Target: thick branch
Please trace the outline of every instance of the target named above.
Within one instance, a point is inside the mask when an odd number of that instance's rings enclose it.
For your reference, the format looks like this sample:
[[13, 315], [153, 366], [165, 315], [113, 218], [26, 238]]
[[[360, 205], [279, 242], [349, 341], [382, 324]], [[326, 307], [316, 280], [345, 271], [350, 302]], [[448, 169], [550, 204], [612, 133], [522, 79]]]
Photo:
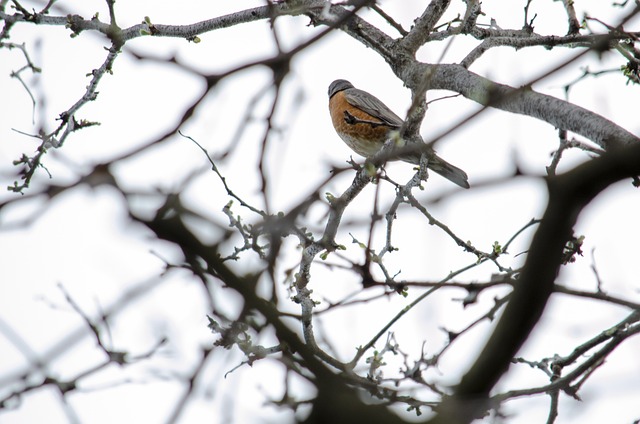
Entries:
[[401, 45], [413, 54], [426, 42], [429, 36], [438, 22], [449, 6], [451, 0], [432, 0], [420, 18], [417, 19], [414, 26], [406, 37], [402, 40]]
[[557, 128], [570, 131], [583, 136], [607, 150], [631, 144], [640, 142], [638, 137], [622, 128], [611, 121], [595, 113], [581, 107], [545, 94], [538, 93], [528, 88], [517, 89], [509, 86], [496, 83], [472, 72], [459, 65], [452, 64], [424, 65], [416, 67], [409, 79], [416, 81], [421, 81], [425, 74], [430, 74], [431, 89], [440, 89], [453, 91], [481, 104], [514, 113], [525, 115], [545, 121]]

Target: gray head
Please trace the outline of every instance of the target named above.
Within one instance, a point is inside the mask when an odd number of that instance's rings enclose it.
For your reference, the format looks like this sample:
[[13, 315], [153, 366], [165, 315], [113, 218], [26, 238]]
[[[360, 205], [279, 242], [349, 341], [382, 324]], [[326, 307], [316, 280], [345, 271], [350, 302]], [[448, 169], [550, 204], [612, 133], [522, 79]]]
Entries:
[[328, 91], [329, 98], [330, 98], [334, 95], [339, 92], [350, 88], [354, 88], [354, 87], [349, 81], [341, 79], [340, 79], [333, 81], [330, 85]]

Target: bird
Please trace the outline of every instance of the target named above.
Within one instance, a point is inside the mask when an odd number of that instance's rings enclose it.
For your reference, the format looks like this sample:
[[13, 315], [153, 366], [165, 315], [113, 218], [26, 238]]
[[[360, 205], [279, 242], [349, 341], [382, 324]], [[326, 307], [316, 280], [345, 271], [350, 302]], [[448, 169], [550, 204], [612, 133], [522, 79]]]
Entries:
[[[378, 152], [389, 138], [392, 131], [400, 129], [405, 122], [380, 100], [368, 92], [355, 88], [349, 81], [342, 79], [337, 79], [330, 84], [328, 90], [330, 115], [335, 130], [342, 140], [356, 153], [366, 158], [370, 158]], [[461, 187], [469, 189], [468, 177], [465, 171], [449, 163], [435, 154], [432, 150], [426, 150], [429, 152], [428, 159], [428, 168], [441, 175]], [[419, 151], [408, 153], [398, 157], [398, 159], [415, 165], [419, 165], [423, 148]]]

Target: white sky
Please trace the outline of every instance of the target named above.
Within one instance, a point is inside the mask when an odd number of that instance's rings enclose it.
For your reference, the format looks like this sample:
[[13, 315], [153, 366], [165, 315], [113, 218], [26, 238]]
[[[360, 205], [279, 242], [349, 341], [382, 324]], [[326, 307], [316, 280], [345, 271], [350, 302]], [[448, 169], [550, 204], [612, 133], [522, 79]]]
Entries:
[[[41, 198], [22, 202], [0, 213], [0, 323], [18, 333], [39, 356], [49, 351], [62, 336], [85, 326], [65, 301], [60, 283], [91, 317], [115, 303], [127, 289], [156, 277], [164, 268], [159, 256], [178, 262], [180, 254], [128, 220], [122, 198], [110, 188], [89, 189], [85, 186], [65, 193], [46, 205]], [[124, 310], [110, 325], [113, 347], [143, 355], [165, 334], [170, 341], [154, 358], [123, 369], [112, 367], [79, 382], [82, 390], [67, 397], [83, 422], [164, 422], [184, 388], [168, 378], [189, 373], [198, 360], [199, 349], [215, 340], [206, 328], [207, 305], [198, 282], [185, 271], [173, 271], [150, 293]], [[335, 33], [297, 57], [286, 81], [276, 122], [287, 129], [282, 139], [272, 138], [267, 160], [274, 210], [288, 211], [325, 179], [331, 166], [343, 166], [351, 153], [335, 134], [328, 118], [326, 86], [341, 77], [378, 96], [402, 117], [410, 103], [410, 94], [376, 54], [343, 33]], [[53, 180], [41, 171], [30, 192], [50, 182], [64, 184], [93, 166], [152, 139], [174, 125], [186, 106], [203, 90], [202, 82], [168, 65], [133, 60], [124, 53], [100, 84], [98, 100], [85, 106], [76, 116], [102, 123], [70, 137], [64, 147], [44, 158]], [[593, 250], [605, 291], [639, 302], [637, 253], [639, 196], [628, 180], [612, 187], [585, 210], [574, 231], [585, 235], [584, 256], [563, 271], [558, 281], [585, 291], [597, 287], [590, 268]], [[467, 171], [472, 185], [512, 173], [514, 157], [525, 171], [541, 176], [556, 145], [556, 131], [548, 124], [499, 111], [489, 111], [438, 144], [438, 154]], [[419, 197], [434, 215], [465, 240], [488, 252], [496, 239], [502, 243], [533, 217], [540, 217], [545, 205], [544, 182], [531, 177], [453, 195], [437, 205], [428, 202], [452, 186], [441, 177], [432, 177]], [[277, 361], [265, 360], [221, 378], [244, 358], [236, 350], [216, 351], [181, 422], [250, 422], [283, 420], [282, 410], [264, 406], [265, 399], [281, 397], [282, 373]], [[46, 96], [46, 116], [35, 116], [50, 131], [58, 122], [54, 120], [83, 94], [89, 72], [103, 63], [105, 38], [88, 33], [69, 39], [69, 30], [21, 24], [12, 28], [12, 41], [25, 43], [43, 74], [26, 82], [42, 87]], [[199, 169], [203, 173], [182, 193], [189, 206], [223, 226], [228, 222], [220, 210], [230, 200], [199, 149], [186, 139], [176, 138], [114, 168], [119, 182], [127, 190], [177, 190], [186, 176]], [[629, 340], [617, 349], [584, 387], [582, 404], [563, 396], [557, 423], [630, 422], [640, 417], [636, 402], [640, 392], [639, 340]], [[126, 44], [133, 51], [166, 57], [175, 54], [180, 61], [200, 70], [215, 72], [268, 56], [275, 50], [267, 22], [258, 22], [201, 35], [199, 45], [176, 39], [141, 38]], [[530, 360], [564, 354], [622, 319], [630, 311], [555, 295], [534, 335], [520, 354]], [[401, 270], [403, 278], [438, 279], [474, 260], [447, 237], [405, 208], [393, 233], [401, 252], [386, 258], [389, 270]], [[195, 119], [181, 129], [213, 153], [226, 150], [250, 100], [271, 79], [267, 69], [255, 68], [226, 79], [197, 111]], [[482, 314], [502, 290], [483, 293], [480, 304], [463, 309], [454, 299], [465, 296], [463, 291], [442, 291], [409, 313], [393, 330], [402, 349], [416, 358], [425, 339], [430, 354], [440, 349], [444, 340], [440, 328], [461, 329]], [[25, 64], [19, 51], [0, 50], [0, 167], [3, 187], [13, 182], [11, 161], [34, 150], [37, 142], [12, 131], [34, 132], [31, 101], [20, 83], [7, 75]], [[408, 300], [398, 296], [323, 316], [316, 326], [323, 329], [342, 360], [349, 357], [421, 291], [412, 289]], [[614, 74], [582, 80], [571, 92], [570, 100], [612, 120], [633, 133], [640, 134], [636, 105], [640, 90]], [[137, 1], [115, 3], [120, 27], [128, 27], [149, 16], [155, 24], [185, 24], [264, 4], [260, 1], [200, 2]], [[470, 70], [516, 87], [554, 67], [576, 51], [497, 48], [486, 53]], [[249, 124], [236, 152], [219, 168], [237, 193], [261, 207], [255, 170], [264, 121]], [[0, 423], [67, 422], [55, 392], [45, 388], [26, 395], [12, 413], [0, 412]], [[428, 377], [454, 385], [487, 335], [487, 326], [460, 339], [441, 364], [440, 374], [429, 372]], [[458, 97], [431, 104], [421, 131], [426, 136], [449, 129], [479, 106]], [[86, 337], [51, 363], [50, 373], [64, 379], [102, 362], [93, 339]], [[315, 299], [337, 300], [359, 288], [355, 276], [315, 265], [312, 283]], [[565, 34], [567, 22], [560, 2], [533, 1], [536, 33]], [[480, 23], [494, 18], [502, 28], [521, 28], [523, 2], [486, 1]], [[0, 331], [0, 398], [15, 386], [1, 387], [8, 377], [27, 367], [24, 356]], [[549, 399], [543, 396], [510, 403], [511, 423], [545, 422]], [[282, 17], [277, 28], [286, 49], [301, 43], [322, 29], [309, 27], [305, 17]], [[424, 7], [425, 1], [386, 2], [379, 4], [407, 28]], [[578, 64], [533, 86], [539, 91], [563, 98], [562, 86], [582, 74]], [[579, 19], [585, 10], [612, 25], [622, 13], [601, 0], [575, 1]], [[544, 376], [521, 365], [501, 382], [500, 388], [517, 388], [546, 383]], [[349, 207], [344, 220], [368, 219], [375, 187], [371, 186]], [[87, 18], [99, 11], [101, 19], [107, 19], [106, 1], [59, 2]], [[591, 54], [579, 63], [594, 71], [622, 66], [621, 57], [606, 53], [600, 61]], [[479, 41], [459, 36], [442, 61], [457, 62]], [[520, 265], [533, 231], [529, 229], [517, 240], [504, 264]], [[333, 180], [320, 191], [339, 195], [351, 182], [352, 172]], [[214, 299], [230, 314], [238, 304], [237, 296], [221, 288]], [[486, 281], [495, 269], [485, 265], [460, 276], [463, 281]], [[445, 46], [431, 43], [419, 52], [420, 60], [436, 62]], [[412, 170], [404, 164], [391, 164], [387, 170], [396, 181], [407, 182]], [[559, 170], [567, 170], [588, 158], [581, 152], [567, 152]], [[352, 259], [363, 257], [346, 230], [338, 237]], [[288, 266], [294, 266], [299, 256], [294, 240], [287, 240]], [[314, 230], [321, 228], [324, 209], [314, 209], [308, 226]], [[158, 205], [142, 196], [134, 207], [148, 212]], [[348, 231], [365, 242], [367, 226], [351, 226]], [[257, 104], [256, 117], [263, 117], [271, 101], [268, 97]], [[384, 375], [393, 376], [399, 365], [390, 357]], [[448, 19], [463, 11], [462, 2], [454, 1]], [[256, 219], [236, 204], [233, 211], [249, 221]], [[380, 18], [366, 11], [360, 15], [381, 26]], [[388, 184], [382, 186], [387, 204], [394, 192]], [[206, 237], [216, 237], [215, 229], [197, 228]], [[24, 227], [15, 225], [29, 216], [33, 221]], [[259, 340], [265, 347], [273, 343], [273, 336]], [[248, 257], [239, 266], [249, 267], [256, 262]], [[18, 196], [0, 191], [0, 200]], [[430, 99], [451, 93], [433, 92]], [[626, 28], [638, 28], [637, 19]]]

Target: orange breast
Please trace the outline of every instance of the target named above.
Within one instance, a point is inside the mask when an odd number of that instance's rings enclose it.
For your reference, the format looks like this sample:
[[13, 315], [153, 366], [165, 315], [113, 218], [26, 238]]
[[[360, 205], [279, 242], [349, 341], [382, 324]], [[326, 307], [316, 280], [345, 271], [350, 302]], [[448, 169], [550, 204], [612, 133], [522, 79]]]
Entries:
[[[347, 145], [358, 154], [365, 157], [369, 157], [375, 154], [383, 145], [391, 128], [385, 125], [377, 125], [374, 123], [382, 123], [379, 119], [372, 117], [365, 112], [349, 104], [345, 98], [344, 92], [341, 91], [332, 96], [329, 102], [330, 113], [335, 130]], [[365, 123], [361, 122], [353, 123], [349, 123], [345, 118], [345, 111], [358, 120], [366, 121], [372, 123]]]

